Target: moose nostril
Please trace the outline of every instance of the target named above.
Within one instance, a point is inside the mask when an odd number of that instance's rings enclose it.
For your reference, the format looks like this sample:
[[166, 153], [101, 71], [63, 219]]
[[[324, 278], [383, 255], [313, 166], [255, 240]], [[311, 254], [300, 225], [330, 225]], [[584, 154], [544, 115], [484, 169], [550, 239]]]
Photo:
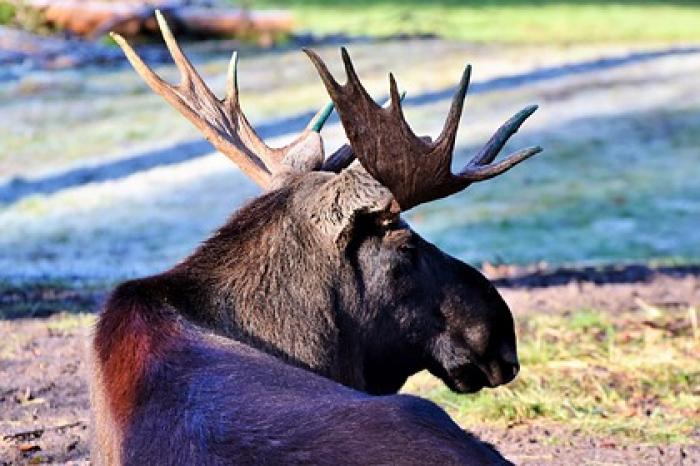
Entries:
[[504, 360], [501, 363], [501, 369], [502, 379], [501, 383], [504, 384], [509, 382], [513, 380], [517, 375], [519, 371], [520, 367], [517, 361], [514, 363], [510, 361]]
[[512, 366], [512, 370], [513, 378], [515, 378], [519, 372], [520, 368], [520, 366], [518, 362], [515, 362]]
[[519, 363], [517, 355], [517, 353], [511, 349], [507, 348], [501, 351], [501, 359], [506, 363], [511, 365], [516, 366], [519, 368]]

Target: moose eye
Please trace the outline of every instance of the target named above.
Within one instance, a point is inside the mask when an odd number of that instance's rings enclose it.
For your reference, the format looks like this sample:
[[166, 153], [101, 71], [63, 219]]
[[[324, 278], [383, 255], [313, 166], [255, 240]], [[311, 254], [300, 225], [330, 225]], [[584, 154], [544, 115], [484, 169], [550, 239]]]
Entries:
[[409, 240], [402, 242], [397, 248], [399, 252], [404, 256], [408, 258], [411, 262], [413, 264], [416, 258], [417, 249], [413, 242]]
[[397, 224], [396, 229], [390, 229], [386, 230], [385, 237], [384, 239], [386, 244], [398, 251], [405, 254], [413, 254], [416, 248], [412, 240], [412, 235], [410, 230], [401, 227]]
[[414, 245], [408, 241], [407, 242], [400, 244], [397, 249], [402, 252], [413, 253], [416, 249], [415, 245]]
[[395, 230], [399, 228], [401, 223], [399, 216], [392, 216], [390, 217], [386, 217], [381, 219], [379, 223], [381, 227], [385, 232], [389, 232]]
[[392, 275], [395, 279], [400, 280], [414, 273], [418, 261], [417, 249], [411, 239], [411, 235], [409, 231], [405, 230], [397, 230], [388, 236], [392, 238], [389, 243], [385, 243], [393, 253], [390, 256], [391, 271]]

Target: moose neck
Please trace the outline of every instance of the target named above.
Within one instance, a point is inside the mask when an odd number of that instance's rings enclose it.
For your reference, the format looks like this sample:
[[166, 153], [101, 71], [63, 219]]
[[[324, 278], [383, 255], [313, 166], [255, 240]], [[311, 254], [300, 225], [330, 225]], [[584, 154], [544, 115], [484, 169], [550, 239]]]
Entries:
[[365, 352], [363, 379], [365, 383], [364, 390], [371, 394], [382, 395], [396, 393], [404, 384], [408, 377], [425, 368], [421, 355], [417, 348], [405, 345], [399, 342], [394, 344], [384, 341], [379, 348], [368, 345]]
[[334, 379], [344, 384], [363, 389], [362, 374], [356, 362], [360, 353], [355, 336], [353, 321], [341, 312], [340, 288], [346, 286], [337, 282], [337, 259], [315, 246], [314, 241], [285, 210], [291, 190], [283, 189], [265, 194], [240, 210], [191, 256], [169, 273], [169, 280], [182, 290], [180, 302], [174, 305], [190, 319], [215, 332], [248, 344], [296, 365]]

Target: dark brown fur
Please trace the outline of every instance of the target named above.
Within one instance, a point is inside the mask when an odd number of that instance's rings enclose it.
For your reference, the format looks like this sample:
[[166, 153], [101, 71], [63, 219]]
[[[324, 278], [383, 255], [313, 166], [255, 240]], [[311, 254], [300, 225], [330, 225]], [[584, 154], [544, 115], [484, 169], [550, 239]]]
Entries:
[[123, 428], [132, 414], [139, 390], [138, 384], [155, 365], [168, 353], [177, 348], [181, 341], [182, 335], [178, 325], [162, 313], [162, 298], [154, 289], [137, 282], [130, 282], [123, 285], [114, 292], [105, 309], [118, 309], [118, 312], [104, 312], [98, 322], [95, 333], [94, 343], [96, 358], [101, 370], [101, 379], [105, 391], [109, 393], [109, 408], [117, 424]]
[[[97, 345], [103, 383], [98, 389], [107, 394], [113, 425], [97, 425], [102, 441], [94, 451], [93, 461], [97, 464], [153, 465], [306, 464], [510, 464], [492, 448], [461, 430], [443, 411], [428, 401], [404, 395], [370, 396], [285, 364], [245, 345], [209, 333], [183, 319], [172, 309], [148, 305], [151, 286], [147, 281], [130, 283], [115, 290], [97, 329], [97, 337], [108, 331], [111, 342]], [[135, 295], [145, 300], [143, 305], [133, 303]], [[110, 315], [119, 316], [118, 322], [112, 320]]]

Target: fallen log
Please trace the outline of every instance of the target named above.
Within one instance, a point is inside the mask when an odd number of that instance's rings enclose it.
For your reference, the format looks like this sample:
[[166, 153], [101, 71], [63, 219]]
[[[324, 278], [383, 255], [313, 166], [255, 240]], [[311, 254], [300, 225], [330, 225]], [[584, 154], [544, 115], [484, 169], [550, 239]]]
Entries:
[[291, 32], [293, 24], [291, 14], [281, 10], [260, 11], [234, 10], [236, 11], [195, 7], [182, 7], [169, 11], [186, 31], [192, 33], [218, 35], [227, 35], [233, 33], [247, 32], [251, 30], [259, 32]]
[[101, 2], [70, 0], [21, 0], [24, 5], [37, 10], [50, 25], [85, 38], [97, 38], [112, 30], [127, 37], [158, 30], [154, 18], [154, 11], [159, 8], [175, 28], [183, 33], [206, 36], [240, 36], [254, 34], [266, 36], [290, 33], [294, 24], [292, 18], [288, 12], [280, 10], [268, 11], [251, 11], [243, 9], [217, 8], [209, 8], [187, 5], [177, 2], [163, 0], [145, 1], [124, 1]]

